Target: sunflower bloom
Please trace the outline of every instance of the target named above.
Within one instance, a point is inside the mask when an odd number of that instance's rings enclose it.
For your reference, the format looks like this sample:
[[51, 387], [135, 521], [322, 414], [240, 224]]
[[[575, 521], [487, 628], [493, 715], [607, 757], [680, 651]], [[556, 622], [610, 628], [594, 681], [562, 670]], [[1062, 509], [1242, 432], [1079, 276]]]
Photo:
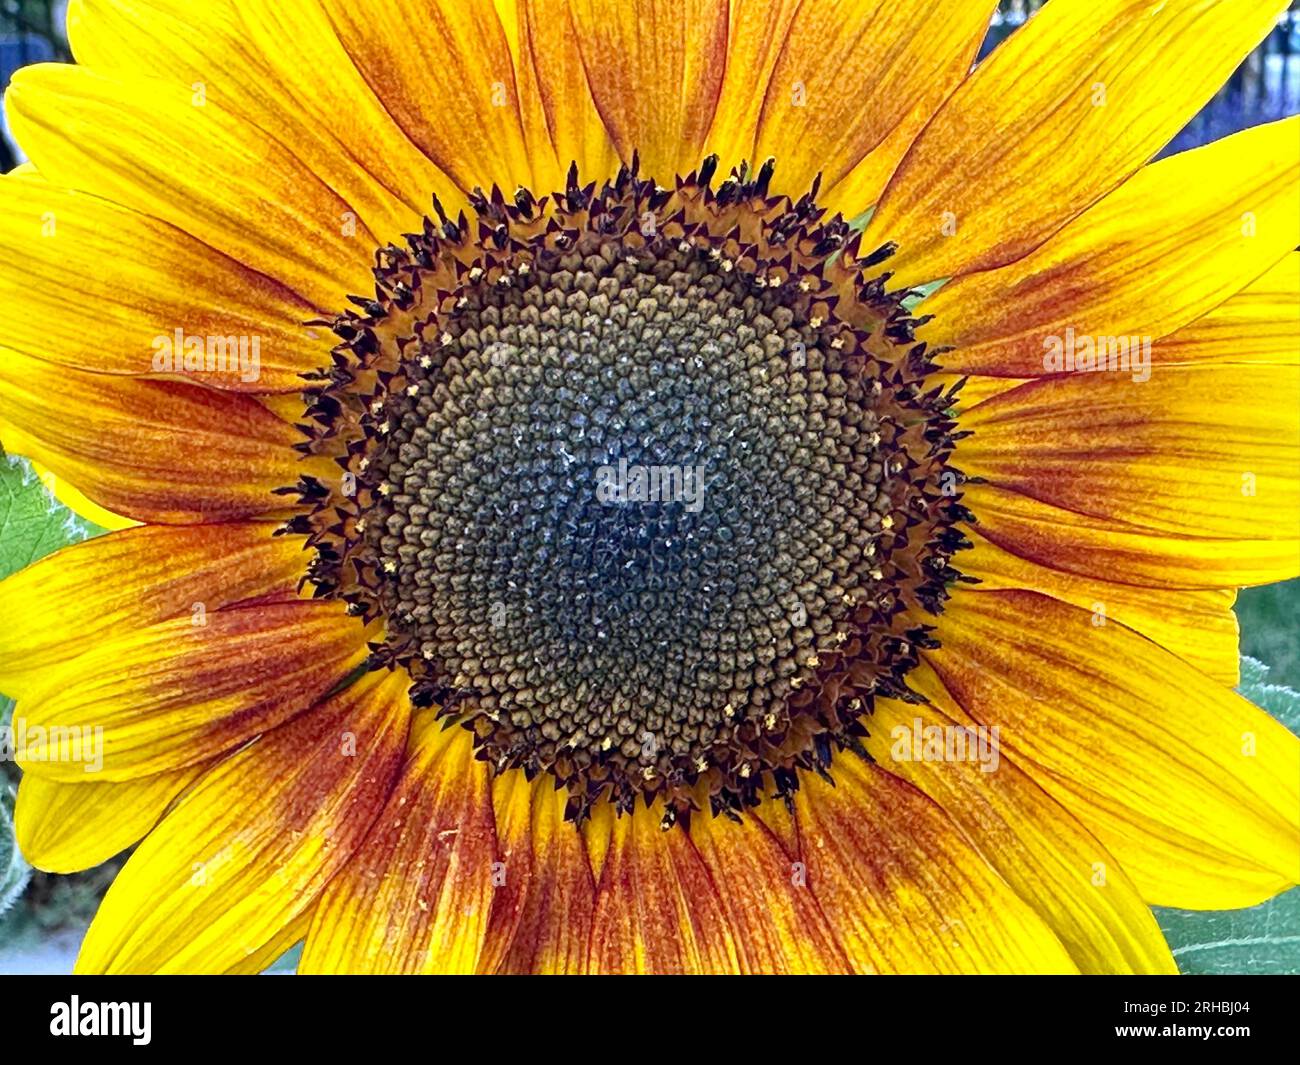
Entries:
[[[85, 972], [258, 971], [299, 940], [303, 972], [1175, 972], [1150, 905], [1205, 909], [1251, 906], [1300, 881], [1300, 740], [1238, 694], [1235, 590], [1300, 574], [1300, 124], [1292, 118], [1150, 163], [1275, 24], [1284, 0], [1054, 0], [973, 70], [992, 0], [496, 0], [72, 0], [68, 29], [77, 64], [27, 67], [7, 91], [8, 120], [31, 163], [0, 179], [0, 441], [54, 474], [64, 501], [112, 531], [37, 562], [0, 585], [0, 680], [27, 732], [15, 818], [21, 848], [38, 868], [74, 872], [138, 844], [101, 905], [77, 963]], [[97, 773], [62, 749], [89, 728], [103, 741]]]

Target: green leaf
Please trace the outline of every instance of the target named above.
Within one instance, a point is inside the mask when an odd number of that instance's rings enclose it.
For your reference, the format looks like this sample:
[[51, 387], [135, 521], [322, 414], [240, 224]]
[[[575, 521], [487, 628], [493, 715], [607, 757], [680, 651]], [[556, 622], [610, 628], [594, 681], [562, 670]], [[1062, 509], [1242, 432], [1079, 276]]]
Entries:
[[78, 517], [52, 497], [25, 459], [4, 455], [0, 460], [0, 580], [63, 546], [103, 532], [101, 528]]
[[1187, 974], [1273, 974], [1300, 975], [1300, 889], [1293, 889], [1259, 906], [1235, 911], [1199, 912], [1158, 908], [1156, 914], [1180, 970]]
[[1241, 680], [1237, 689], [1242, 695], [1267, 711], [1293, 732], [1300, 733], [1300, 693], [1280, 684], [1270, 683], [1270, 668], [1254, 658], [1243, 656], [1241, 660]]
[[1295, 638], [1295, 618], [1300, 617], [1300, 578], [1278, 583], [1240, 590], [1235, 607], [1241, 630], [1241, 653], [1269, 663], [1269, 672], [1273, 682], [1300, 689], [1300, 641]]
[[[80, 518], [56, 501], [26, 460], [0, 453], [0, 580], [58, 549], [104, 531], [97, 526]], [[18, 773], [12, 765], [0, 765], [0, 915], [6, 912], [21, 894], [32, 871], [19, 853], [13, 832], [12, 803]], [[13, 700], [0, 694], [0, 727], [9, 727], [13, 710]], [[22, 618], [5, 618], [5, 625], [32, 623]]]
[[[1188, 974], [1275, 974], [1300, 975], [1300, 888], [1294, 888], [1262, 904], [1241, 910], [1202, 912], [1155, 907], [1155, 913], [1181, 971]], [[1300, 732], [1300, 692], [1269, 682], [1269, 667], [1251, 657], [1242, 657], [1239, 692], [1271, 714], [1294, 732]]]
[[12, 802], [7, 785], [0, 779], [0, 824], [0, 914], [5, 913], [20, 895], [25, 887], [31, 872], [30, 868], [20, 855], [14, 835], [12, 820]]

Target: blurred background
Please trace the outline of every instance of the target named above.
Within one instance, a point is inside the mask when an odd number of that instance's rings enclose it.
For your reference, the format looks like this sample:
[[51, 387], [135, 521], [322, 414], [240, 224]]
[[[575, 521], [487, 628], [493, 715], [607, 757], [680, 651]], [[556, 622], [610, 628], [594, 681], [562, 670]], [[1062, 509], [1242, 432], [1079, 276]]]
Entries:
[[[0, 972], [69, 972], [83, 931], [125, 856], [75, 876], [50, 876], [28, 869], [13, 848], [9, 824], [18, 771], [12, 763], [0, 761]], [[1184, 972], [1266, 972], [1300, 974], [1300, 888], [1261, 906], [1246, 910], [1204, 915], [1164, 909], [1157, 914]], [[1261, 46], [1244, 62], [1218, 94], [1165, 149], [1166, 154], [1197, 146], [1251, 126], [1300, 112], [1300, 0], [1296, 0]], [[1300, 642], [1295, 625], [1300, 615], [1300, 581], [1243, 591], [1236, 606], [1242, 630], [1243, 692], [1300, 733], [1300, 700], [1290, 689], [1300, 689]], [[0, 456], [0, 578], [64, 545], [100, 532], [56, 504], [24, 461]], [[72, 60], [64, 31], [67, 0], [0, 0], [0, 88], [6, 87], [13, 72], [28, 63]], [[980, 56], [984, 56], [1043, 4], [1044, 0], [1006, 0], [995, 14]], [[0, 173], [10, 170], [23, 159], [6, 126], [0, 129]], [[0, 723], [6, 723], [13, 704], [0, 695]], [[278, 966], [280, 971], [292, 971], [292, 954]]]

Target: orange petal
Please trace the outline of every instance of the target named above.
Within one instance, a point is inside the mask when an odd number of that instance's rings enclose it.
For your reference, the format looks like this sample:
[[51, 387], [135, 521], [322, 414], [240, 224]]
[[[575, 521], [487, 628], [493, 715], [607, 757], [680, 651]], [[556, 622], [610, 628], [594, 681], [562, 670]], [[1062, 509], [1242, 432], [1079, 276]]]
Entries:
[[[547, 146], [545, 154], [540, 148], [534, 152], [534, 172], [542, 190], [560, 189], [570, 163], [576, 163], [584, 183], [613, 174], [618, 167], [616, 152], [593, 101], [567, 0], [519, 0], [518, 9], [520, 40], [520, 89], [522, 98], [536, 92], [543, 120], [542, 132]], [[554, 159], [555, 169], [548, 179], [542, 165], [547, 154]]]
[[[274, 3], [208, 0], [199, 7], [187, 0], [74, 0], [69, 9], [69, 41], [78, 63], [118, 77], [160, 79], [159, 88], [189, 91], [201, 82], [228, 108], [253, 125], [272, 131], [303, 165], [327, 180], [357, 211], [362, 228], [382, 239], [395, 239], [427, 210], [429, 194], [452, 195], [456, 186], [410, 142], [358, 72], [317, 0], [278, 0]], [[349, 116], [345, 127], [337, 123], [340, 115]]]
[[1231, 73], [1273, 27], [1287, 0], [1164, 0], [1054, 0], [996, 49], [952, 94], [906, 153], [868, 227], [864, 248], [895, 240], [901, 248], [889, 262], [896, 283], [905, 286], [1003, 265], [1031, 252], [1064, 224], [1111, 191], [1147, 161], [1210, 99]]
[[[965, 472], [1062, 509], [1114, 523], [1117, 528], [1143, 529], [1196, 539], [1267, 541], [1290, 547], [1293, 559], [1300, 560], [1300, 532], [1295, 517], [1300, 511], [1300, 367], [1261, 365], [1198, 364], [1160, 368], [1156, 381], [1139, 384], [1120, 374], [1098, 373], [1042, 378], [992, 398], [962, 414], [961, 427], [974, 435], [961, 443], [957, 459]], [[972, 491], [970, 504], [979, 517], [978, 492]]]
[[145, 840], [113, 882], [84, 940], [78, 962], [79, 972], [221, 972], [236, 967], [273, 940], [281, 948], [257, 964], [260, 969], [284, 948], [278, 934], [295, 924], [331, 878], [350, 860], [383, 804], [402, 762], [409, 709], [400, 675], [371, 675], [237, 753], [206, 774]]
[[[996, 5], [995, 0], [972, 0], [956, 5], [927, 0], [903, 4], [879, 0], [850, 0], [840, 3], [803, 3], [796, 8], [768, 80], [730, 55], [724, 97], [741, 96], [733, 113], [720, 110], [716, 124], [727, 122], [755, 130], [752, 162], [776, 158], [776, 185], [797, 196], [805, 192], [818, 172], [824, 176], [820, 205], [854, 217], [873, 204], [908, 146], [944, 100], [969, 72]], [[735, 21], [768, 22], [767, 5], [752, 5], [739, 9]], [[761, 100], [761, 112], [756, 122], [750, 111]]]
[[506, 32], [492, 2], [430, 3], [425, 0], [390, 0], [382, 5], [361, 7], [348, 0], [323, 0], [323, 5], [358, 72], [407, 138], [463, 191], [498, 184], [509, 196], [519, 185], [531, 182], [532, 172], [522, 120], [514, 64]]
[[1076, 575], [1017, 556], [984, 539], [976, 526], [972, 531], [973, 549], [961, 552], [955, 561], [962, 573], [979, 579], [979, 590], [1027, 590], [1041, 593], [1090, 612], [1096, 623], [1114, 622], [1133, 629], [1176, 654], [1218, 682], [1234, 686], [1239, 680], [1238, 627], [1233, 608], [1235, 591], [1227, 589], [1177, 590], [1147, 588], [1115, 579], [1125, 574]]
[[1048, 567], [1085, 577], [1123, 575], [1126, 581], [1152, 588], [1179, 589], [1233, 588], [1269, 583], [1293, 576], [1300, 567], [1300, 555], [1294, 543], [1283, 540], [1183, 536], [1119, 523], [1108, 517], [1093, 517], [1057, 507], [1023, 494], [989, 484], [968, 484], [964, 488], [964, 502], [977, 514], [980, 535], [1013, 554]]
[[705, 142], [718, 100], [727, 59], [728, 7], [726, 0], [631, 0], [613, 5], [596, 0], [572, 0], [572, 15], [593, 99], [620, 157], [626, 162], [639, 152], [642, 172], [670, 187], [673, 175], [695, 169], [706, 153]]
[[[302, 374], [329, 361], [330, 341], [300, 326], [314, 314], [310, 306], [268, 277], [251, 270], [171, 226], [88, 195], [54, 187], [42, 179], [0, 179], [0, 302], [23, 310], [0, 319], [0, 344], [29, 355], [86, 370], [146, 376], [182, 376], [183, 362], [169, 360], [176, 348], [176, 331], [205, 343], [213, 336], [213, 368], [190, 373], [206, 385], [248, 392], [302, 392]], [[239, 363], [239, 338], [244, 338], [244, 363]], [[95, 329], [85, 328], [86, 318], [94, 319]]]
[[275, 537], [270, 522], [195, 526], [139, 526], [66, 547], [0, 582], [0, 615], [16, 620], [0, 649], [0, 689], [18, 696], [40, 681], [43, 671], [74, 658], [119, 632], [135, 630], [174, 618], [192, 618], [249, 599], [293, 588], [306, 563], [301, 537]]
[[[849, 962], [837, 943], [834, 930], [819, 909], [800, 866], [775, 835], [757, 816], [745, 816], [739, 824], [705, 815], [692, 819], [690, 834], [712, 881], [717, 887], [736, 950], [741, 971], [758, 974], [808, 973], [844, 973], [850, 971]], [[768, 818], [782, 816], [771, 809]]]
[[888, 973], [1058, 973], [1078, 971], [1063, 947], [1041, 917], [1006, 884], [936, 804], [904, 781], [849, 754], [834, 762], [835, 788], [816, 778], [807, 779], [796, 796], [796, 807], [807, 877], [816, 898], [856, 971]]
[[[520, 772], [508, 772], [493, 782], [504, 883], [494, 899], [493, 918], [479, 972], [569, 974], [586, 972], [594, 906], [595, 888], [582, 837], [574, 825], [564, 820], [565, 793], [555, 789], [553, 780], [543, 777], [529, 784]], [[511, 911], [509, 899], [514, 888], [520, 887], [518, 912]], [[522, 814], [526, 819], [519, 829], [511, 830]]]
[[24, 725], [18, 757], [25, 770], [60, 780], [85, 780], [89, 771], [106, 780], [127, 780], [197, 763], [231, 749], [303, 711], [365, 660], [365, 629], [335, 602], [282, 602], [208, 612], [200, 626], [187, 616], [123, 633], [62, 664], [45, 669], [15, 710], [15, 725]]
[[143, 521], [177, 524], [240, 520], [284, 511], [283, 500], [271, 494], [275, 488], [296, 483], [305, 466], [293, 446], [302, 440], [300, 433], [248, 396], [208, 389], [191, 384], [87, 373], [0, 349], [0, 438], [7, 450], [28, 456], [74, 484], [94, 502], [114, 512]]
[[220, 81], [182, 86], [95, 72], [65, 63], [28, 66], [16, 73], [6, 94], [6, 113], [15, 136], [49, 182], [91, 193], [174, 226], [247, 267], [275, 279], [322, 314], [338, 311], [347, 293], [370, 289], [375, 234], [348, 234], [347, 217], [356, 217], [355, 207], [263, 129], [220, 105]]
[[662, 812], [639, 807], [633, 814], [615, 817], [598, 885], [592, 932], [590, 966], [596, 973], [727, 973], [739, 970], [737, 947], [719, 892], [729, 885], [715, 885], [704, 862], [684, 831], [659, 829]]
[[483, 950], [499, 867], [497, 844], [486, 765], [473, 757], [470, 733], [458, 727], [444, 729], [441, 722], [427, 722], [388, 802], [358, 854], [326, 890], [315, 913], [300, 964], [300, 973], [475, 972]]
[[946, 371], [1022, 377], [1075, 368], [1063, 358], [1087, 339], [1149, 341], [1172, 333], [1237, 293], [1300, 243], [1300, 121], [1299, 117], [1254, 128], [1145, 167], [1123, 186], [1069, 224], [1033, 252], [1002, 268], [954, 279], [925, 301], [923, 310], [935, 318], [920, 334], [931, 344], [957, 348], [943, 359]]

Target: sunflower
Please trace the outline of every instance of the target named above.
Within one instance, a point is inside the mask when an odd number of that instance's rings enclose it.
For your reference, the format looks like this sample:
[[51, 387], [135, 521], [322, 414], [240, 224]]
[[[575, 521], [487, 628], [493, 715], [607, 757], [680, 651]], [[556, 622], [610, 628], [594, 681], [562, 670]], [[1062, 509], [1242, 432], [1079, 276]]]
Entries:
[[303, 939], [300, 971], [1175, 972], [1150, 905], [1206, 909], [1251, 906], [1300, 881], [1300, 740], [1239, 695], [1235, 590], [1300, 574], [1300, 125], [1291, 118], [1149, 163], [1276, 23], [1282, 0], [1054, 0], [976, 66], [992, 0], [470, 0], [72, 0], [68, 31], [77, 63], [24, 68], [7, 91], [8, 120], [31, 162], [0, 180], [0, 440], [53, 474], [61, 499], [112, 531], [37, 562], [0, 585], [0, 678], [23, 732], [16, 832], [30, 862], [55, 873], [85, 869], [137, 843], [84, 939], [80, 970], [254, 972]]

